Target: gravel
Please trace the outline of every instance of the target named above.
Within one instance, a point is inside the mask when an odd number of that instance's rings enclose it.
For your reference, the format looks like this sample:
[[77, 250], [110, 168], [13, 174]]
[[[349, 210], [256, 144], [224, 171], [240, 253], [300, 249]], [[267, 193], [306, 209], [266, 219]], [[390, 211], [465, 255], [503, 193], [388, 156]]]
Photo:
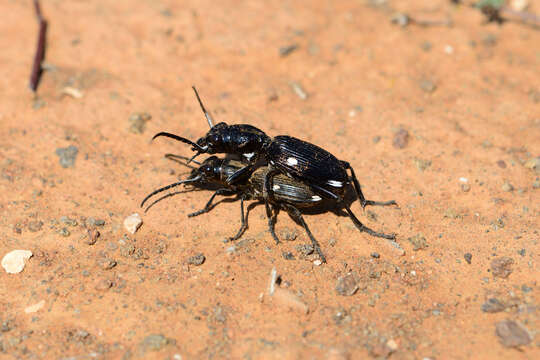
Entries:
[[495, 298], [489, 298], [483, 305], [482, 303], [481, 309], [483, 312], [490, 313], [495, 313], [499, 312], [504, 311], [506, 307], [504, 303], [502, 303], [499, 299]]
[[58, 154], [60, 164], [62, 167], [67, 168], [74, 167], [76, 158], [78, 153], [78, 148], [72, 145], [69, 146], [65, 148], [57, 148], [56, 151], [57, 156]]
[[408, 144], [409, 140], [409, 135], [408, 131], [404, 129], [401, 129], [395, 133], [392, 144], [394, 148], [401, 149], [405, 148]]
[[355, 294], [359, 288], [358, 283], [354, 274], [350, 273], [338, 278], [337, 283], [335, 289], [338, 294], [344, 296], [351, 296]]
[[512, 266], [514, 264], [514, 260], [512, 258], [508, 257], [498, 257], [500, 258], [495, 258], [491, 263], [491, 271], [494, 277], [507, 278], [512, 272], [513, 271]]
[[471, 264], [472, 258], [472, 254], [470, 253], [465, 253], [464, 256], [465, 261], [469, 264]]
[[202, 265], [205, 262], [206, 258], [204, 254], [203, 253], [199, 253], [199, 254], [192, 256], [188, 258], [187, 263], [191, 265], [198, 266]]
[[507, 319], [497, 323], [495, 332], [498, 337], [501, 344], [506, 347], [516, 347], [526, 345], [530, 343], [532, 339], [527, 329], [522, 325], [512, 320]]

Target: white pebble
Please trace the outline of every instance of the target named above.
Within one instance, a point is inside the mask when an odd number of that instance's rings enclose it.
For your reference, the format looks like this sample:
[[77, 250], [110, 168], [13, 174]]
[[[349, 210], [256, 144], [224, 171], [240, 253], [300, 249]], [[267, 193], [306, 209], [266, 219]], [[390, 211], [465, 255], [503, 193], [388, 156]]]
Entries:
[[13, 250], [5, 255], [0, 263], [7, 273], [15, 274], [20, 273], [24, 269], [26, 260], [27, 260], [32, 256], [32, 252], [28, 250]]
[[459, 180], [461, 183], [466, 183], [464, 184], [468, 183], [468, 178], [462, 177], [460, 177]]
[[444, 52], [449, 55], [453, 54], [454, 50], [454, 48], [450, 45], [446, 45], [444, 48]]
[[316, 266], [320, 266], [322, 263], [322, 261], [318, 259], [314, 261], [313, 260], [313, 264]]
[[34, 313], [38, 311], [43, 308], [45, 304], [45, 300], [42, 300], [37, 303], [29, 306], [24, 309], [25, 313], [30, 314], [30, 313]]
[[142, 224], [142, 220], [139, 214], [135, 213], [125, 218], [124, 222], [124, 226], [129, 233], [134, 234]]

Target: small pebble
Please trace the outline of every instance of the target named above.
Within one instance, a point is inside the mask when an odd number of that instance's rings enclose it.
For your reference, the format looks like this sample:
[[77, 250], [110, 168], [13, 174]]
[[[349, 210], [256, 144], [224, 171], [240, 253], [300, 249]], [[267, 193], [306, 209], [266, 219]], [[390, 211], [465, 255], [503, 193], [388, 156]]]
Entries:
[[301, 244], [296, 246], [296, 250], [301, 254], [299, 255], [305, 256], [303, 257], [310, 255], [314, 252], [314, 248], [313, 245], [309, 244]]
[[392, 144], [394, 148], [401, 149], [405, 148], [408, 144], [409, 139], [409, 135], [408, 131], [404, 129], [401, 129], [395, 133]]
[[437, 87], [435, 83], [432, 81], [428, 79], [422, 79], [419, 84], [421, 89], [426, 92], [429, 93], [431, 93], [435, 91]]
[[344, 296], [350, 296], [354, 295], [359, 288], [358, 283], [354, 275], [354, 274], [349, 273], [351, 274], [348, 274], [338, 278], [337, 283], [335, 289], [338, 294]]
[[202, 265], [205, 262], [206, 258], [204, 254], [200, 253], [199, 254], [192, 256], [188, 258], [187, 263], [191, 265], [198, 266]]
[[279, 238], [288, 241], [293, 241], [297, 239], [298, 235], [298, 234], [296, 230], [286, 227], [279, 231]]
[[494, 277], [507, 278], [512, 272], [512, 265], [514, 264], [514, 260], [512, 258], [508, 257], [498, 257], [500, 258], [495, 258], [491, 263], [491, 271]]
[[471, 188], [469, 184], [467, 183], [463, 183], [465, 184], [461, 184], [461, 190], [464, 192], [469, 192]]
[[161, 349], [170, 343], [170, 340], [168, 339], [164, 336], [160, 334], [147, 335], [139, 345], [141, 351], [157, 351]]
[[482, 303], [481, 309], [483, 312], [490, 313], [495, 313], [499, 312], [504, 311], [506, 307], [499, 299], [495, 298], [489, 298], [483, 305]]
[[512, 320], [504, 320], [496, 323], [496, 334], [498, 337], [501, 344], [506, 347], [516, 347], [526, 345], [528, 345], [532, 340], [527, 329], [522, 325]]
[[465, 261], [469, 264], [471, 264], [472, 258], [472, 254], [470, 253], [465, 253], [464, 256]]
[[505, 168], [507, 167], [506, 163], [502, 160], [499, 160], [496, 162], [499, 167], [501, 168]]
[[41, 230], [43, 225], [43, 222], [38, 220], [34, 220], [34, 221], [29, 222], [28, 226], [28, 230], [32, 232], [36, 232]]
[[138, 134], [142, 134], [144, 131], [146, 126], [146, 122], [152, 119], [151, 115], [145, 112], [140, 112], [142, 113], [135, 113], [131, 115], [130, 116], [128, 120], [130, 124], [129, 129], [132, 133]]
[[301, 85], [296, 82], [290, 82], [290, 85], [295, 94], [302, 100], [306, 100], [308, 97], [308, 95], [302, 87]]
[[514, 190], [514, 188], [510, 183], [506, 182], [502, 185], [502, 190], [506, 192], [510, 192]]
[[85, 238], [85, 243], [88, 245], [94, 245], [97, 241], [100, 235], [100, 232], [96, 229], [88, 229], [87, 231], [87, 235]]
[[27, 314], [34, 313], [38, 311], [43, 308], [45, 304], [45, 300], [42, 300], [37, 303], [29, 306], [24, 309], [24, 312]]
[[315, 260], [314, 259], [313, 263], [315, 266], [319, 266], [322, 265], [322, 261], [319, 259]]
[[98, 260], [98, 263], [101, 268], [105, 270], [109, 270], [113, 268], [117, 265], [117, 262], [114, 260], [109, 258], [103, 257]]
[[380, 254], [376, 252], [372, 252], [374, 253], [371, 253], [371, 257], [376, 258], [374, 259], [378, 259], [380, 258]]
[[279, 53], [281, 57], [285, 57], [289, 55], [293, 52], [298, 49], [298, 45], [296, 44], [292, 44], [280, 48], [279, 51]]
[[72, 145], [69, 146], [65, 148], [57, 148], [56, 151], [57, 156], [58, 154], [60, 164], [63, 168], [67, 168], [74, 167], [77, 154], [78, 154], [78, 148]]
[[294, 255], [290, 252], [282, 252], [282, 255], [284, 259], [289, 260], [295, 260], [295, 259]]
[[423, 249], [428, 247], [427, 241], [423, 235], [423, 234], [420, 233], [412, 237], [409, 237], [408, 240], [413, 246], [413, 250], [416, 251]]
[[99, 291], [105, 291], [112, 287], [113, 283], [111, 280], [107, 279], [103, 279], [99, 281], [98, 281], [96, 285], [95, 284], [95, 289]]
[[124, 222], [124, 226], [126, 230], [132, 234], [134, 234], [142, 224], [142, 220], [139, 214], [135, 213], [125, 218]]
[[28, 250], [13, 250], [5, 255], [2, 259], [1, 264], [4, 269], [7, 273], [13, 274], [20, 273], [24, 269], [26, 261], [32, 256], [32, 252]]

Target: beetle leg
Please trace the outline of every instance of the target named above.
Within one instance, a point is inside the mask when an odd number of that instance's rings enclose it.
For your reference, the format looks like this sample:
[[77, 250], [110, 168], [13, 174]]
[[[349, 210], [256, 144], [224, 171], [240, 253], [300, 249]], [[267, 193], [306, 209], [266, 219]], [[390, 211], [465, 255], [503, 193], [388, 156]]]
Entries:
[[275, 232], [275, 224], [277, 216], [279, 209], [270, 204], [268, 201], [265, 201], [265, 205], [268, 221], [269, 230], [277, 245], [280, 242]]
[[247, 220], [244, 214], [244, 204], [245, 196], [241, 196], [240, 199], [241, 219], [241, 226], [239, 230], [235, 236], [231, 237], [228, 238], [228, 241], [232, 241], [236, 240], [241, 237], [247, 228], [248, 227]]
[[355, 191], [362, 206], [364, 208], [367, 206], [381, 206], [398, 205], [394, 200], [386, 201], [380, 201], [366, 200], [362, 192], [361, 187], [358, 181], [354, 171], [348, 162], [344, 161], [340, 161], [343, 166], [351, 171], [351, 177]]
[[246, 179], [251, 175], [255, 168], [255, 164], [251, 164], [244, 167], [238, 170], [231, 175], [226, 179], [226, 184], [229, 186], [239, 182], [242, 180]]
[[344, 204], [342, 204], [343, 206], [346, 210], [349, 216], [355, 225], [361, 232], [365, 232], [375, 237], [379, 237], [387, 239], [394, 240], [395, 238], [395, 234], [387, 234], [376, 232], [362, 224], [354, 214], [349, 207]]
[[284, 204], [280, 204], [285, 207], [289, 213], [295, 217], [301, 224], [303, 226], [311, 241], [315, 251], [317, 252], [322, 262], [326, 264], [326, 258], [322, 251], [318, 242], [314, 237], [310, 230], [301, 213], [300, 210], [292, 205], [283, 203]]
[[224, 189], [218, 189], [211, 197], [203, 209], [197, 211], [192, 213], [188, 214], [188, 217], [194, 217], [204, 213], [208, 212], [214, 208], [215, 204], [212, 204], [212, 203], [214, 199], [217, 195], [234, 195], [236, 192], [232, 190], [223, 188]]

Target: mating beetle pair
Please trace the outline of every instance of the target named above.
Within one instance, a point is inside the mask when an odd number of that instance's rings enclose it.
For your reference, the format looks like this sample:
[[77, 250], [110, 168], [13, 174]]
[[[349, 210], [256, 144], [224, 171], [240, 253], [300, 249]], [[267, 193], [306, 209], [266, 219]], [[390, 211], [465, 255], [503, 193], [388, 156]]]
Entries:
[[[362, 192], [354, 171], [348, 162], [340, 160], [327, 151], [315, 145], [290, 136], [278, 136], [271, 138], [262, 131], [250, 125], [228, 125], [222, 122], [215, 125], [209, 113], [205, 108], [195, 88], [193, 87], [199, 103], [211, 128], [207, 134], [196, 142], [167, 132], [161, 132], [155, 135], [153, 139], [162, 136], [171, 138], [192, 145], [192, 150], [196, 152], [190, 161], [199, 155], [205, 153], [211, 154], [220, 153], [232, 154], [241, 156], [246, 164], [227, 176], [223, 183], [229, 190], [242, 193], [242, 185], [246, 183], [263, 160], [267, 168], [264, 174], [262, 186], [262, 197], [264, 201], [269, 219], [273, 218], [272, 211], [274, 207], [281, 207], [285, 201], [275, 194], [275, 177], [281, 174], [294, 180], [295, 186], [301, 185], [308, 186], [313, 195], [320, 199], [326, 199], [345, 209], [357, 228], [373, 236], [389, 239], [394, 239], [395, 235], [391, 235], [375, 232], [364, 225], [358, 220], [344, 200], [346, 186], [352, 185], [363, 208], [369, 205], [396, 205], [395, 201], [379, 202], [366, 200]], [[347, 175], [347, 170], [351, 171], [351, 176]], [[272, 235], [277, 238], [272, 230]]]
[[[215, 156], [211, 156], [202, 163], [198, 163], [199, 167], [194, 169], [188, 178], [158, 189], [149, 194], [142, 202], [141, 207], [155, 195], [169, 189], [182, 185], [192, 185], [196, 187], [205, 187], [209, 185], [215, 185], [215, 191], [203, 209], [189, 214], [189, 218], [208, 212], [214, 208], [213, 201], [217, 195], [228, 196], [236, 195], [240, 201], [241, 215], [241, 226], [237, 234], [229, 239], [231, 241], [239, 239], [247, 228], [247, 216], [244, 211], [244, 200], [257, 200], [261, 202], [265, 202], [264, 191], [264, 179], [269, 170], [268, 166], [261, 166], [252, 173], [248, 180], [235, 186], [227, 184], [226, 179], [244, 166], [242, 162], [230, 158], [221, 159]], [[268, 216], [269, 229], [275, 240], [279, 242], [274, 230], [275, 220], [278, 211], [282, 209], [288, 212], [293, 219], [303, 226], [312, 243], [313, 248], [319, 256], [322, 262], [327, 262], [318, 242], [313, 235], [303, 217], [300, 209], [319, 209], [315, 211], [328, 210], [341, 210], [336, 202], [322, 199], [311, 187], [297, 180], [283, 174], [279, 174], [273, 178], [273, 186], [275, 201], [273, 202], [276, 211], [272, 216]], [[351, 213], [347, 214], [356, 225], [360, 221]], [[147, 208], [147, 210], [156, 203], [170, 195], [166, 195], [151, 203]], [[394, 202], [371, 202], [375, 205], [390, 205]], [[170, 154], [166, 156], [175, 160], [176, 156]]]

